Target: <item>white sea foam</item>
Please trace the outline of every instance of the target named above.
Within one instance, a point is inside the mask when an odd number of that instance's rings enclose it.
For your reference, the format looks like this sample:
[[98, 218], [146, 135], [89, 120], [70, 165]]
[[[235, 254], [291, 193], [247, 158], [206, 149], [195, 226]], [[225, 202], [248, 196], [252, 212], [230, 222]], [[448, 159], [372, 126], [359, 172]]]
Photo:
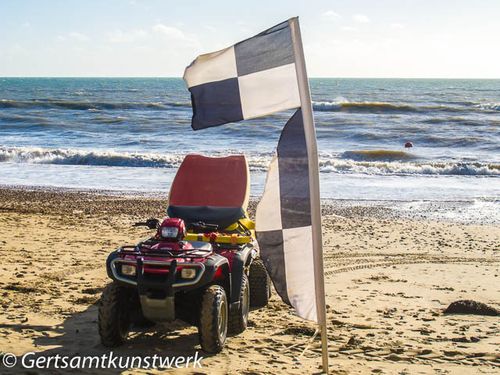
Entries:
[[442, 112], [455, 113], [459, 112], [468, 113], [471, 107], [478, 110], [495, 111], [500, 111], [500, 103], [496, 102], [481, 103], [463, 102], [448, 102], [444, 104], [435, 103], [431, 104], [421, 104], [417, 105], [401, 102], [369, 101], [352, 101], [339, 97], [333, 100], [323, 101], [313, 101], [313, 109], [319, 112], [336, 112], [341, 111], [345, 112], [368, 113], [429, 113]]
[[[140, 153], [94, 150], [56, 149], [25, 147], [16, 147], [10, 148], [0, 147], [0, 162], [42, 164], [77, 165], [100, 166], [127, 167], [174, 168], [178, 168], [186, 154], [180, 153], [161, 154], [157, 153]], [[346, 174], [350, 173], [374, 175], [447, 175], [470, 176], [500, 176], [500, 164], [472, 162], [431, 162], [423, 161], [391, 159], [359, 160], [346, 158], [347, 153], [332, 155], [320, 155], [320, 171], [324, 173], [337, 173]], [[252, 154], [247, 156], [250, 169], [254, 171], [266, 171], [272, 155], [268, 153]], [[209, 156], [225, 156], [225, 153], [212, 152]]]
[[320, 166], [321, 172], [341, 173], [345, 174], [352, 173], [374, 175], [449, 175], [472, 176], [500, 176], [500, 164], [448, 162], [371, 162], [335, 159], [328, 160], [320, 160]]
[[[119, 152], [112, 150], [105, 151], [99, 150], [52, 149], [30, 147], [0, 147], [0, 162], [43, 164], [76, 165], [101, 166], [128, 167], [176, 168], [180, 165], [185, 155], [184, 153], [172, 153], [168, 154], [150, 153]], [[271, 159], [271, 155], [267, 154], [248, 156], [249, 165], [252, 170], [266, 170]], [[228, 156], [224, 153], [213, 152], [209, 156], [219, 157]]]
[[416, 111], [419, 109], [404, 103], [395, 103], [372, 101], [350, 101], [342, 97], [338, 97], [332, 101], [313, 101], [313, 109], [320, 112], [338, 111], [357, 112], [371, 112], [375, 113], [384, 112], [409, 112]]
[[481, 103], [474, 106], [477, 108], [481, 108], [479, 109], [487, 110], [500, 111], [500, 102], [489, 102], [487, 103]]
[[45, 164], [89, 165], [96, 166], [142, 167], [178, 167], [184, 156], [176, 154], [130, 153], [125, 152], [86, 150], [58, 149], [51, 149], [26, 147], [17, 147], [15, 148], [0, 148], [0, 162], [30, 163]]

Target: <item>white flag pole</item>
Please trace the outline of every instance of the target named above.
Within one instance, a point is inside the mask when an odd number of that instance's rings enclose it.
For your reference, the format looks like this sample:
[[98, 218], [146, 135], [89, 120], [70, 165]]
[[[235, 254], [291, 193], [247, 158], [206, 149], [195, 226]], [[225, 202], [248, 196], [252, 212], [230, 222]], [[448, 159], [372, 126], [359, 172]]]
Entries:
[[311, 202], [312, 238], [313, 251], [315, 286], [317, 315], [321, 334], [322, 348], [322, 366], [323, 372], [328, 374], [328, 349], [326, 315], [323, 261], [322, 225], [319, 177], [319, 168], [316, 135], [314, 122], [309, 84], [306, 69], [298, 17], [289, 20], [291, 30], [300, 98], [308, 157], [310, 198]]

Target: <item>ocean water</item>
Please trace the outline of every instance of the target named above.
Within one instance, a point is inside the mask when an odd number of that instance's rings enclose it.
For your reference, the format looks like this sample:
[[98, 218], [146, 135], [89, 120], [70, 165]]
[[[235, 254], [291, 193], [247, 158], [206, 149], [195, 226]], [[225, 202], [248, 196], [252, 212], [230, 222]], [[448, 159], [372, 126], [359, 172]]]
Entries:
[[[263, 118], [195, 132], [190, 129], [191, 106], [188, 92], [180, 78], [95, 78], [0, 78], [0, 184], [101, 189], [146, 192], [167, 192], [176, 170], [186, 153], [221, 155], [244, 152], [248, 157], [252, 178], [252, 194], [258, 196], [262, 191], [267, 166], [273, 154], [282, 127], [291, 115], [290, 111]], [[489, 202], [497, 208], [500, 188], [500, 80], [325, 79], [310, 79], [319, 147], [322, 197], [337, 199], [416, 201], [420, 200]], [[406, 150], [403, 144], [409, 140], [415, 147]]]

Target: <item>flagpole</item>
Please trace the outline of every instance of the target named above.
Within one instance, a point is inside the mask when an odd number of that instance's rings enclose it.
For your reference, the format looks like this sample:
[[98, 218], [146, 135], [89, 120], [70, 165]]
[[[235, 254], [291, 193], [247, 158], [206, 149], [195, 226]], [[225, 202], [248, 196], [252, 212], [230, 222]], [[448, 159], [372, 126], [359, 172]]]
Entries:
[[316, 136], [309, 85], [306, 69], [298, 17], [289, 20], [291, 30], [299, 92], [303, 117], [303, 121], [308, 155], [310, 198], [311, 202], [312, 238], [315, 281], [316, 303], [319, 328], [321, 333], [322, 351], [322, 366], [323, 372], [328, 374], [328, 348], [326, 314], [323, 259], [323, 252], [321, 214], [320, 188], [319, 183], [319, 168]]

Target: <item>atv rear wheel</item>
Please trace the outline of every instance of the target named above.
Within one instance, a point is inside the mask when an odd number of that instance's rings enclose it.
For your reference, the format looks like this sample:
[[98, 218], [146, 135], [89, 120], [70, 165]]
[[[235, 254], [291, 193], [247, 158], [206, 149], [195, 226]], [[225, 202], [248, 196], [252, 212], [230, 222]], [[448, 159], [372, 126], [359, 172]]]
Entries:
[[250, 293], [249, 282], [247, 276], [243, 273], [242, 279], [239, 302], [239, 308], [229, 313], [228, 330], [229, 334], [238, 334], [243, 332], [247, 328], [249, 311], [250, 305]]
[[130, 311], [132, 307], [131, 304], [133, 295], [131, 290], [114, 282], [106, 287], [103, 292], [99, 303], [98, 316], [98, 329], [102, 344], [107, 347], [116, 347], [124, 343], [128, 335], [131, 323], [131, 316]]
[[259, 308], [267, 305], [271, 295], [271, 285], [269, 276], [262, 260], [258, 258], [252, 262], [249, 273], [250, 295], [250, 306]]
[[203, 295], [200, 313], [200, 321], [198, 329], [201, 347], [205, 352], [212, 353], [219, 353], [223, 348], [227, 337], [228, 321], [228, 307], [226, 294], [224, 288], [218, 285], [212, 285], [206, 289]]

